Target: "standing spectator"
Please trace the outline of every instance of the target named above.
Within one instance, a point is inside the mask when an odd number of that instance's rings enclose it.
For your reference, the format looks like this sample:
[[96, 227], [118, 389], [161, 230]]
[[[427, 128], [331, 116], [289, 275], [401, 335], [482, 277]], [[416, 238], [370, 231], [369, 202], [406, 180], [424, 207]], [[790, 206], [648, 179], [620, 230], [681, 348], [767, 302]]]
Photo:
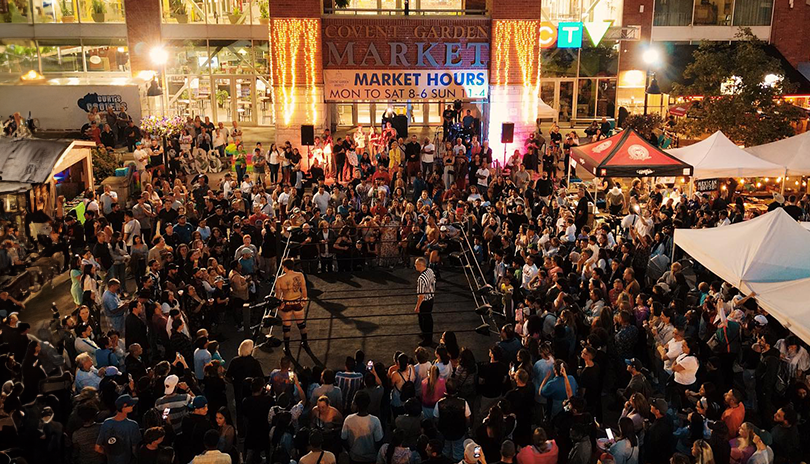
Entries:
[[135, 462], [135, 456], [136, 446], [141, 442], [141, 434], [138, 423], [127, 417], [133, 410], [138, 401], [126, 393], [115, 400], [116, 413], [114, 417], [109, 418], [101, 424], [95, 450], [106, 457], [108, 464], [130, 464]]
[[345, 441], [349, 451], [349, 458], [352, 463], [362, 464], [375, 462], [377, 454], [377, 443], [383, 439], [383, 430], [379, 419], [368, 412], [370, 398], [363, 390], [355, 395], [354, 402], [357, 412], [346, 417], [341, 433], [341, 438]]

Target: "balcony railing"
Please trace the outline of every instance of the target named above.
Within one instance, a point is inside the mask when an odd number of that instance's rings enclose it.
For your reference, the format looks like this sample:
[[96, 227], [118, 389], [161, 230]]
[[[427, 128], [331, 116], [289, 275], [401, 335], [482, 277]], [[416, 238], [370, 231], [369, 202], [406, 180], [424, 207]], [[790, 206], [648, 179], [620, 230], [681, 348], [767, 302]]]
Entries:
[[342, 8], [324, 7], [324, 14], [331, 15], [369, 15], [392, 16], [433, 16], [437, 15], [454, 16], [485, 16], [488, 10], [482, 9], [407, 9], [402, 8], [390, 9], [383, 9], [371, 8], [367, 9], [359, 8]]

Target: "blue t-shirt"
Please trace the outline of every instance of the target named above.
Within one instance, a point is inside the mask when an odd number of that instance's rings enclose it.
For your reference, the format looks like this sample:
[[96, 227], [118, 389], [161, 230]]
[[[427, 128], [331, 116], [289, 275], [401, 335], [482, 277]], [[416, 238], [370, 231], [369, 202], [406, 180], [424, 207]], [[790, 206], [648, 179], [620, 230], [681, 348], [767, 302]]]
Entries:
[[97, 367], [100, 368], [108, 366], [121, 367], [117, 357], [113, 351], [113, 350], [107, 348], [103, 348], [96, 351], [96, 357]]
[[135, 447], [141, 442], [141, 434], [137, 422], [129, 419], [118, 421], [113, 418], [109, 418], [102, 423], [96, 443], [104, 448], [108, 464], [131, 464], [135, 461], [133, 451]]
[[[548, 381], [542, 390], [541, 394], [552, 402], [551, 413], [552, 417], [562, 410], [562, 403], [567, 397], [564, 379], [560, 376], [556, 376]], [[577, 384], [573, 376], [568, 375], [569, 382], [571, 386], [572, 396], [577, 394]]]

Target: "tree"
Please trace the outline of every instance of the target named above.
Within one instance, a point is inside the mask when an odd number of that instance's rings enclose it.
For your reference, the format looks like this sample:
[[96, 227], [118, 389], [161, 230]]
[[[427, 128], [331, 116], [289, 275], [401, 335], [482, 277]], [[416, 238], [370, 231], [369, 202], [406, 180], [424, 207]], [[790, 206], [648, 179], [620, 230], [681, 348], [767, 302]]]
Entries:
[[663, 124], [663, 119], [659, 114], [655, 113], [645, 114], [634, 114], [628, 115], [623, 124], [624, 128], [629, 128], [634, 130], [646, 138], [650, 138], [653, 133], [661, 128]]
[[764, 49], [765, 43], [752, 34], [751, 29], [745, 28], [737, 33], [735, 44], [703, 42], [693, 55], [694, 59], [684, 70], [684, 77], [692, 82], [686, 85], [675, 84], [673, 94], [681, 96], [700, 95], [704, 97], [690, 109], [689, 116], [678, 124], [677, 130], [687, 136], [696, 138], [720, 130], [735, 143], [752, 146], [770, 142], [795, 135], [791, 123], [801, 117], [801, 110], [785, 102], [781, 97], [790, 93], [797, 87], [786, 80], [779, 60], [767, 55]]

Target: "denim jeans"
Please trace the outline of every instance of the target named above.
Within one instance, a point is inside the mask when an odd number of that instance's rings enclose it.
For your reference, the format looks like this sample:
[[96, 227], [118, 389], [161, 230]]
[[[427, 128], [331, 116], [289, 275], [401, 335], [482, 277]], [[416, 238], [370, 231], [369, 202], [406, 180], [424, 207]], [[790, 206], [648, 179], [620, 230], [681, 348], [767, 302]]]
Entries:
[[445, 440], [444, 444], [443, 453], [446, 456], [451, 460], [455, 462], [461, 461], [464, 457], [464, 449], [463, 445], [465, 437], [460, 438], [462, 439], [454, 440]]

